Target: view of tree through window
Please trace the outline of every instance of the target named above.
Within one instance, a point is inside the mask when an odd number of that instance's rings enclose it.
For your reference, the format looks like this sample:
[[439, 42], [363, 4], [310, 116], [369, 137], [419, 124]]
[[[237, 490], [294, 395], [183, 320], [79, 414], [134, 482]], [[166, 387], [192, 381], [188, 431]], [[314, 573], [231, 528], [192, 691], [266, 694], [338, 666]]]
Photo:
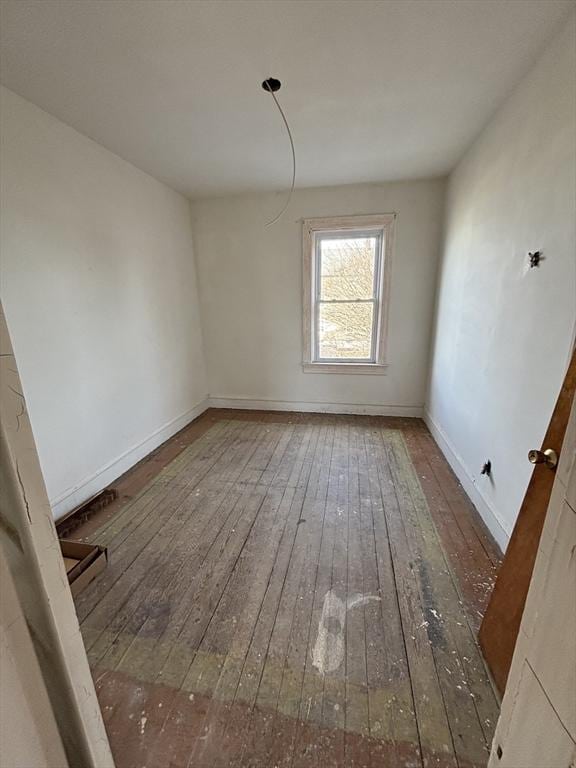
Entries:
[[373, 321], [376, 297], [375, 286], [375, 276], [379, 238], [367, 236], [333, 237], [322, 235], [319, 241], [318, 260], [318, 297], [317, 301], [318, 317], [318, 358], [324, 360], [346, 359], [351, 360], [370, 360], [373, 356]]

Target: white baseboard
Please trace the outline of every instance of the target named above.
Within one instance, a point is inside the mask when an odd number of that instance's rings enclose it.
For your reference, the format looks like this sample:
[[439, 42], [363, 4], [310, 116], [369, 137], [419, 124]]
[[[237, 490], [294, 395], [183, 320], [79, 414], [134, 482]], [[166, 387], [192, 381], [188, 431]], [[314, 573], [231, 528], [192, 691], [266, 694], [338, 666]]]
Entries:
[[249, 399], [241, 397], [216, 397], [210, 396], [209, 401], [210, 407], [220, 408], [282, 411], [366, 415], [399, 416], [406, 417], [423, 418], [423, 406], [410, 406], [365, 404], [310, 402], [286, 401], [259, 399]]
[[160, 427], [142, 441], [130, 448], [88, 477], [50, 501], [54, 518], [57, 520], [89, 499], [111, 484], [138, 462], [204, 412], [210, 406], [207, 398], [191, 409]]
[[511, 533], [507, 529], [497, 512], [481, 493], [457, 452], [441, 428], [432, 418], [426, 409], [423, 418], [436, 442], [456, 475], [461, 484], [480, 514], [503, 553], [507, 546]]

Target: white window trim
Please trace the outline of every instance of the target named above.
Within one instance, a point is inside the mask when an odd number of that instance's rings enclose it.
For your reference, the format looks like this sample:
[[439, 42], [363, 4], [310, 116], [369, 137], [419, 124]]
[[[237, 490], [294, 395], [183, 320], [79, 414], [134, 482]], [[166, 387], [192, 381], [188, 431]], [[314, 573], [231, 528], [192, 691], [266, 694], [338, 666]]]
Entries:
[[[384, 374], [388, 365], [386, 356], [391, 266], [391, 262], [396, 214], [387, 214], [305, 219], [303, 223], [303, 361], [302, 365], [304, 372], [325, 373], [372, 374]], [[315, 361], [314, 356], [314, 320], [316, 296], [315, 279], [315, 251], [316, 233], [367, 230], [381, 230], [383, 234], [382, 245], [381, 267], [379, 277], [379, 286], [378, 317], [376, 321], [376, 349], [375, 362], [335, 362]]]

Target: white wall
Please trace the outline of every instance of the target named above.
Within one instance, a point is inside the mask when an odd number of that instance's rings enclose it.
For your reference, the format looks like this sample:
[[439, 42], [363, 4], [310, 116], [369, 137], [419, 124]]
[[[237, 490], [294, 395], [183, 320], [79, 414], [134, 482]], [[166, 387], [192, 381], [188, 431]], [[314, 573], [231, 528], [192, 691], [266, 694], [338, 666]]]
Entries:
[[[291, 409], [389, 413], [399, 415], [420, 415], [424, 404], [445, 183], [441, 180], [421, 181], [295, 190], [291, 204], [281, 220], [270, 227], [265, 226], [285, 202], [285, 193], [234, 197], [194, 202], [192, 209], [210, 393], [213, 404]], [[392, 266], [388, 353], [389, 367], [385, 376], [343, 374], [303, 373], [302, 366], [302, 218], [397, 212], [395, 246]]]
[[[439, 281], [437, 317], [428, 406], [429, 425], [502, 547], [506, 546], [532, 471], [526, 457], [529, 448], [540, 447], [565, 372], [574, 329], [576, 297], [576, 124], [574, 22], [571, 18], [455, 169], [449, 183], [444, 254]], [[541, 250], [545, 258], [539, 268], [529, 269], [527, 251]], [[479, 475], [484, 460], [491, 459], [494, 473], [491, 479]]]
[[195, 416], [207, 396], [188, 200], [6, 89], [1, 90], [1, 294], [21, 374], [49, 496], [58, 517], [106, 485]]

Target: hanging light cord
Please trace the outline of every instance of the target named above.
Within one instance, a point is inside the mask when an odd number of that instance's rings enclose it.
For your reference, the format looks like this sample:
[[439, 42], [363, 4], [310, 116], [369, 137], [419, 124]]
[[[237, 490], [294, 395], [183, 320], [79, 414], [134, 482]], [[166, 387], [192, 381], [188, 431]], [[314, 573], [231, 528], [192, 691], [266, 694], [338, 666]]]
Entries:
[[279, 220], [288, 207], [295, 187], [296, 169], [296, 159], [294, 143], [289, 125], [286, 117], [272, 88], [268, 82], [266, 82], [266, 89], [271, 94], [284, 122], [288, 135], [290, 143], [292, 155], [292, 178], [291, 187], [285, 204], [279, 213], [271, 221], [267, 222], [266, 226], [270, 226]]

